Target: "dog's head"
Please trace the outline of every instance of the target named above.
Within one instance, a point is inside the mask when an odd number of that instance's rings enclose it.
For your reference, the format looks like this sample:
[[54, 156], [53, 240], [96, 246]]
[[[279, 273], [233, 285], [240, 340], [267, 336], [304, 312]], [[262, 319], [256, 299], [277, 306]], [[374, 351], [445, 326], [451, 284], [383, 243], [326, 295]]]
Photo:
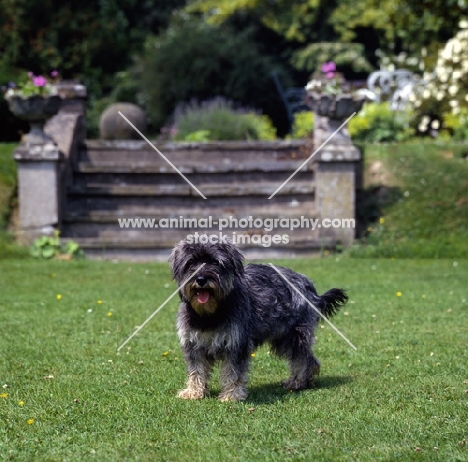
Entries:
[[242, 276], [244, 272], [243, 261], [243, 256], [236, 246], [230, 242], [222, 243], [195, 243], [183, 239], [173, 250], [169, 260], [173, 276], [179, 287], [186, 281], [180, 292], [181, 297], [201, 316], [214, 314], [220, 303], [232, 290], [235, 278]]

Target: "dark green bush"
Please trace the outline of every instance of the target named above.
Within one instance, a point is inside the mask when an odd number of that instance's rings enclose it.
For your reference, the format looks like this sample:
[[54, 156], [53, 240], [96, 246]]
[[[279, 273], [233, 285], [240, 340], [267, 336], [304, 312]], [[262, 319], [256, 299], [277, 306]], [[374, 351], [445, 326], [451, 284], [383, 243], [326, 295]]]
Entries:
[[252, 107], [271, 116], [276, 116], [284, 110], [271, 77], [274, 67], [271, 60], [260, 51], [248, 31], [234, 32], [226, 26], [217, 26], [204, 24], [191, 18], [190, 21], [179, 20], [172, 24], [161, 36], [148, 38], [145, 53], [139, 65], [141, 71], [139, 80], [142, 96], [140, 103], [143, 103], [153, 126], [161, 127], [173, 112], [177, 103], [196, 99], [201, 101], [220, 96], [227, 98], [248, 107]]

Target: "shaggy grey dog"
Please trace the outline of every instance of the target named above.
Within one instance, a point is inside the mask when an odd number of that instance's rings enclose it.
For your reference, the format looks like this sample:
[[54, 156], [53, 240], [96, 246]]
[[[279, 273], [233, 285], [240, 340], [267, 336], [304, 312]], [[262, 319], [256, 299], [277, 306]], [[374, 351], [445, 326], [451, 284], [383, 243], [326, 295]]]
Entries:
[[[188, 376], [186, 389], [180, 391], [178, 396], [185, 399], [201, 399], [209, 392], [207, 386], [215, 361], [221, 361], [220, 377], [222, 389], [219, 399], [223, 401], [245, 400], [247, 396], [247, 374], [251, 355], [259, 345], [268, 341], [274, 353], [288, 359], [291, 375], [283, 384], [289, 390], [301, 390], [310, 386], [314, 376], [319, 373], [320, 364], [311, 351], [311, 347], [315, 340], [314, 330], [321, 316], [269, 265], [253, 264], [243, 266], [243, 256], [233, 243], [194, 243], [184, 240], [175, 247], [170, 258], [170, 264], [174, 278], [180, 287], [184, 281], [189, 280], [179, 291], [181, 302], [177, 320], [178, 333], [187, 365]], [[347, 294], [341, 289], [332, 289], [319, 296], [308, 278], [289, 269], [280, 267], [281, 274], [291, 283], [326, 317], [333, 315], [347, 300]]]

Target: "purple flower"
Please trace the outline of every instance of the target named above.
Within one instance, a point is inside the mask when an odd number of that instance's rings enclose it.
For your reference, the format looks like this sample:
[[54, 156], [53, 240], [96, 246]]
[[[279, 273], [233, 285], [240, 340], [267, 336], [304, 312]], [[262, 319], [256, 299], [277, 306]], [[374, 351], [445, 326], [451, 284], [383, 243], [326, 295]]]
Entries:
[[52, 78], [53, 77], [54, 78], [58, 76], [58, 72], [57, 70], [53, 70], [50, 74]]
[[8, 83], [8, 87], [12, 88], [16, 88], [16, 84], [12, 81], [11, 81]]
[[335, 62], [331, 61], [323, 64], [322, 65], [322, 71], [326, 76], [326, 78], [331, 79], [335, 76], [336, 68]]
[[38, 87], [42, 87], [46, 85], [47, 83], [47, 82], [46, 78], [41, 75], [37, 76], [34, 76], [32, 80], [33, 80], [33, 82], [34, 86]]
[[335, 73], [336, 71], [336, 66], [334, 62], [332, 61], [322, 64], [322, 72], [327, 74], [330, 73]]
[[28, 76], [32, 79], [34, 77], [34, 73], [30, 71], [29, 73], [28, 71]]

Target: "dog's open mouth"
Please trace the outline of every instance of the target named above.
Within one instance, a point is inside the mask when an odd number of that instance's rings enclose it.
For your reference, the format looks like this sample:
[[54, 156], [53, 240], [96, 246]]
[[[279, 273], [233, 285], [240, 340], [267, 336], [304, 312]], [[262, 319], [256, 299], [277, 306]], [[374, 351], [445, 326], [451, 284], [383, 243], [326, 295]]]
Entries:
[[197, 294], [197, 299], [200, 304], [204, 304], [208, 302], [210, 296], [210, 292], [208, 290], [204, 289], [197, 289], [196, 296]]

